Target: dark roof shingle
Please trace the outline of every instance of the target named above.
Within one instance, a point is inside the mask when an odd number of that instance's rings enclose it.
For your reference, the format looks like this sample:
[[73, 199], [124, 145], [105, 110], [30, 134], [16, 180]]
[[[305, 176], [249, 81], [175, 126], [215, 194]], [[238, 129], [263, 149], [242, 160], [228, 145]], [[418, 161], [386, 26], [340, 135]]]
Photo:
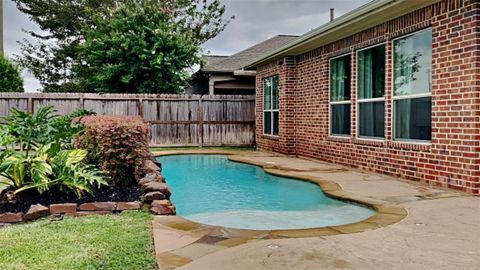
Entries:
[[237, 53], [229, 57], [221, 56], [207, 56], [207, 62], [205, 66], [200, 71], [207, 72], [232, 72], [241, 69], [246, 65], [261, 56], [268, 52], [276, 49], [299, 36], [287, 35], [278, 35], [274, 37], [264, 41], [251, 47], [247, 49]]

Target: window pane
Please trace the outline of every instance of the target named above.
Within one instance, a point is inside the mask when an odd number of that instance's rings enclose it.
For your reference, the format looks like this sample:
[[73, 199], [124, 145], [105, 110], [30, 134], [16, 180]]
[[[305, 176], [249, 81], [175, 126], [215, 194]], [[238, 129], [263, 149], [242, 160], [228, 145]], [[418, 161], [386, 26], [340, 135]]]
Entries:
[[272, 83], [271, 78], [266, 78], [268, 79], [264, 79], [264, 110], [268, 110], [271, 109], [271, 93]]
[[358, 68], [357, 66], [358, 74], [358, 85], [359, 93], [358, 95], [359, 99], [374, 98], [379, 98], [384, 96], [385, 82], [385, 45], [380, 45], [378, 46], [364, 50], [358, 52]]
[[271, 112], [264, 112], [264, 134], [270, 134], [272, 133], [271, 126]]
[[279, 80], [278, 76], [274, 76], [272, 79], [272, 96], [273, 100], [272, 109], [278, 109], [279, 103]]
[[273, 130], [272, 134], [274, 135], [278, 135], [279, 133], [279, 112], [273, 112]]
[[431, 92], [431, 77], [432, 55], [432, 29], [428, 29], [403, 38], [399, 39], [394, 42], [394, 95], [396, 96]]
[[350, 100], [350, 89], [351, 85], [350, 83], [351, 63], [350, 54], [342, 57], [331, 60], [330, 65], [330, 75], [331, 101], [339, 101]]
[[385, 108], [384, 101], [379, 101], [377, 102], [371, 102], [359, 103], [359, 136], [374, 137], [384, 137], [384, 131], [385, 127], [384, 122]]
[[338, 104], [336, 105], [331, 105], [331, 133], [335, 135], [349, 135], [350, 133], [350, 104]]
[[431, 140], [431, 97], [426, 97], [422, 98], [409, 99], [395, 100], [395, 138], [421, 140]]

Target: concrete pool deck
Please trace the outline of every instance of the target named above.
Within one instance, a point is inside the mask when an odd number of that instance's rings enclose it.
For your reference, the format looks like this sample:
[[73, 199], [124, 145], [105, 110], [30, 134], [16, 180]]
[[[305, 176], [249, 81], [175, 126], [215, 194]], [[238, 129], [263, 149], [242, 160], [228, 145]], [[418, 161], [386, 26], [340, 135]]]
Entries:
[[288, 157], [270, 153], [246, 151], [196, 150], [157, 151], [157, 155], [182, 154], [227, 154], [231, 160], [253, 164], [264, 167], [267, 172], [284, 176], [292, 176], [319, 183], [326, 192], [334, 196], [368, 204], [377, 208], [379, 212], [374, 219], [348, 225], [305, 230], [261, 231], [238, 230], [194, 223], [179, 217], [154, 216], [153, 229], [157, 259], [160, 269], [306, 269], [479, 269], [478, 260], [480, 253], [480, 233], [478, 227], [480, 223], [480, 198], [452, 191], [433, 188], [417, 183], [328, 163]]

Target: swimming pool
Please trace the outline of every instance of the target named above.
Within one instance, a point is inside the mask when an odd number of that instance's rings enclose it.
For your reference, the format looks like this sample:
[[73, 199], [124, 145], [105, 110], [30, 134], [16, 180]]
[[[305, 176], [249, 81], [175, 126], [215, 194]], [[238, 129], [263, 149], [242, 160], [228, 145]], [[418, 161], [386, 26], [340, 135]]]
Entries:
[[268, 174], [260, 167], [229, 161], [225, 155], [172, 155], [157, 158], [162, 162], [162, 172], [166, 178], [172, 190], [172, 200], [177, 209], [177, 215], [196, 222], [233, 228], [264, 230], [312, 228], [353, 223], [368, 218], [376, 213], [372, 209], [348, 203], [328, 197], [323, 193], [318, 185], [309, 182], [293, 180]]

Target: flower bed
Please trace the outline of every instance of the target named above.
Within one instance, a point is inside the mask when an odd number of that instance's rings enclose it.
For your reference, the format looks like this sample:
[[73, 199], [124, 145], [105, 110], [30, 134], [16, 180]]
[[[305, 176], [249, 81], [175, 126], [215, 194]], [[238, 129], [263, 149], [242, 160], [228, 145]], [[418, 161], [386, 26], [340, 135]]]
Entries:
[[[157, 163], [148, 150], [149, 125], [139, 117], [88, 116], [72, 120], [76, 114], [63, 118], [53, 115], [52, 111], [46, 110], [43, 125], [52, 125], [47, 129], [54, 129], [50, 118], [56, 119], [54, 123], [62, 120], [61, 128], [56, 129], [59, 134], [52, 134], [45, 136], [41, 133], [30, 138], [12, 131], [14, 126], [28, 130], [25, 134], [33, 134], [31, 129], [38, 128], [37, 119], [43, 119], [41, 115], [28, 115], [17, 112], [17, 120], [7, 119], [7, 125], [0, 130], [5, 135], [0, 145], [6, 150], [0, 150], [0, 182], [3, 186], [0, 196], [0, 223], [15, 223], [32, 220], [49, 215], [68, 215], [75, 216], [116, 213], [126, 210], [136, 210], [148, 207], [153, 214], [175, 215], [175, 208], [169, 200], [171, 193], [161, 173], [161, 165]], [[9, 150], [9, 144], [18, 147], [21, 151]]]

